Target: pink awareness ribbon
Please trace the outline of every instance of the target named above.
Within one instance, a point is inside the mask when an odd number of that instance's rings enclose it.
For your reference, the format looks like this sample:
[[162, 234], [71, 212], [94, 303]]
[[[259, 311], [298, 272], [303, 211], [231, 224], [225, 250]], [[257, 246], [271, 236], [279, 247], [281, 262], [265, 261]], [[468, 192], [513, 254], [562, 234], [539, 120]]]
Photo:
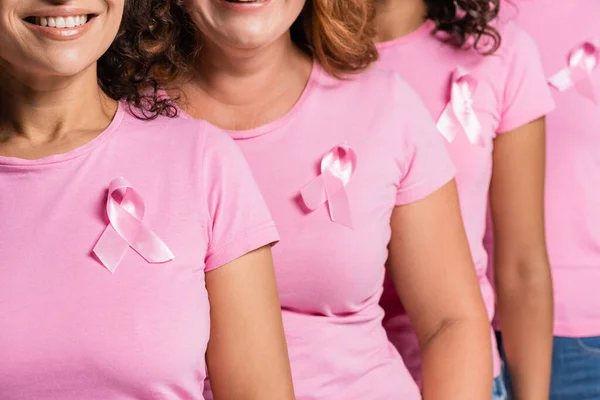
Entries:
[[130, 246], [149, 263], [162, 263], [174, 259], [174, 255], [161, 239], [143, 224], [145, 209], [144, 201], [141, 195], [122, 177], [118, 177], [110, 182], [107, 204], [107, 211], [109, 223], [92, 251], [107, 269], [113, 274]]
[[311, 210], [315, 210], [327, 201], [331, 220], [342, 225], [353, 228], [352, 218], [349, 199], [345, 188], [354, 172], [357, 164], [357, 156], [354, 150], [347, 145], [343, 144], [335, 147], [328, 152], [321, 160], [321, 174], [301, 190], [301, 196], [306, 206]]
[[438, 129], [448, 142], [453, 142], [459, 131], [464, 132], [470, 142], [475, 145], [484, 145], [482, 135], [482, 128], [473, 107], [473, 95], [477, 87], [477, 80], [464, 68], [460, 66], [453, 71], [451, 78], [451, 84], [450, 99], [439, 118], [437, 124]]
[[574, 48], [569, 55], [568, 60], [568, 66], [564, 68], [548, 79], [550, 85], [560, 91], [565, 91], [574, 86], [584, 96], [598, 104], [599, 99], [595, 92], [594, 86], [591, 79], [592, 72], [597, 68], [600, 62], [600, 37], [589, 41], [586, 41]]

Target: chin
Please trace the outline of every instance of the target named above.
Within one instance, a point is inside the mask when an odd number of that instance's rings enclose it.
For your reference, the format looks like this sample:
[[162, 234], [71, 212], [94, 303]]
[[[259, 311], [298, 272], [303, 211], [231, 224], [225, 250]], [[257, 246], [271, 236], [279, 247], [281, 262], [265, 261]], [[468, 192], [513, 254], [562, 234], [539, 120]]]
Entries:
[[223, 36], [220, 41], [228, 47], [247, 50], [264, 48], [277, 41], [283, 36], [282, 34], [278, 35], [274, 35], [273, 32], [268, 32], [246, 31], [244, 32], [238, 32], [234, 35]]
[[[81, 59], [71, 60], [66, 60], [63, 58], [50, 58], [35, 63], [36, 67], [34, 69], [27, 72], [26, 68], [22, 69], [27, 80], [30, 80], [37, 85], [46, 83], [50, 83], [53, 79], [74, 78], [81, 75], [90, 70], [91, 67], [94, 67], [95, 62], [87, 62]], [[17, 68], [15, 72], [19, 75], [19, 69]]]
[[75, 77], [89, 70], [90, 65], [73, 66], [71, 65], [55, 65], [53, 70], [49, 71], [51, 75], [63, 78]]
[[86, 71], [95, 64], [99, 56], [95, 54], [90, 54], [87, 52], [82, 52], [79, 50], [74, 50], [72, 51], [66, 52], [56, 55], [44, 63], [49, 73], [52, 75], [63, 77], [67, 77], [76, 76]]

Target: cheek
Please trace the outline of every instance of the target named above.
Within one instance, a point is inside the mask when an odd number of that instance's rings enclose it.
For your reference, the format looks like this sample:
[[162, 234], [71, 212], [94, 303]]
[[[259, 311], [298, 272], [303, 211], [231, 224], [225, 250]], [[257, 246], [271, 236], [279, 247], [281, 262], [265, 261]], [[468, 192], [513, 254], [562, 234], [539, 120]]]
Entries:
[[20, 54], [24, 52], [27, 53], [27, 49], [31, 46], [31, 40], [26, 40], [26, 36], [23, 27], [19, 27], [16, 20], [9, 14], [4, 11], [4, 14], [0, 14], [0, 58], [6, 60], [20, 57]]
[[183, 7], [188, 13], [192, 14], [199, 13], [203, 14], [207, 13], [210, 7], [211, 7], [210, 3], [215, 0], [183, 0]]
[[183, 0], [183, 7], [186, 13], [190, 16], [193, 23], [202, 33], [209, 26], [213, 25], [214, 19], [214, 15], [211, 15], [211, 0]]
[[[109, 15], [110, 19], [109, 23], [112, 25], [120, 25], [124, 15], [126, 11], [129, 13], [136, 10], [131, 9], [132, 5], [132, 0], [112, 0], [107, 2], [108, 7], [107, 8]], [[126, 2], [129, 7], [125, 8]]]
[[108, 8], [113, 9], [119, 10], [122, 12], [126, 4], [130, 6], [134, 5], [132, 0], [106, 0], [106, 2], [108, 6]]
[[[287, 13], [287, 19], [291, 21], [290, 25], [300, 16], [306, 4], [306, 0], [289, 0], [287, 7], [288, 12]], [[310, 15], [310, 13], [306, 14]], [[317, 1], [319, 0], [314, 0]]]
[[130, 12], [124, 7], [126, 2], [131, 2], [131, 0], [112, 0], [108, 2], [108, 9], [107, 18], [102, 28], [103, 34], [103, 42], [97, 44], [102, 48], [108, 49], [118, 34], [123, 18], [125, 12]]

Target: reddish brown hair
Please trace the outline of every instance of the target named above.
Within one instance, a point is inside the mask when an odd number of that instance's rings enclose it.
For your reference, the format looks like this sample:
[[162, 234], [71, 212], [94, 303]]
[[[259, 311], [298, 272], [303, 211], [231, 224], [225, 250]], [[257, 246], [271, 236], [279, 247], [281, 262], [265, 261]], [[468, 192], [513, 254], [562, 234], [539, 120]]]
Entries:
[[340, 77], [346, 74], [360, 72], [377, 59], [377, 51], [373, 40], [376, 34], [375, 27], [372, 22], [375, 14], [372, 2], [365, 0], [307, 0], [301, 15], [293, 25], [291, 31], [291, 37], [295, 44], [308, 54], [314, 57], [326, 71], [335, 76]]

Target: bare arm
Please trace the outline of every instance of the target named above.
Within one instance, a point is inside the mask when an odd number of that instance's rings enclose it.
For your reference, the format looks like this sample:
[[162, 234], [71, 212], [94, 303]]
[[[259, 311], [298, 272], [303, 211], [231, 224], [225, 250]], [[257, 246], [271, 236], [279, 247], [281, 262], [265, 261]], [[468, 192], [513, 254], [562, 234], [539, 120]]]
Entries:
[[292, 384], [289, 362], [283, 328], [280, 308], [270, 249], [264, 247], [245, 255], [226, 265], [207, 273], [206, 282], [211, 308], [211, 334], [207, 352], [207, 361], [213, 394], [216, 400], [295, 400]]
[[388, 266], [403, 304], [413, 324], [421, 347], [422, 361], [423, 391], [425, 400], [487, 400], [491, 399], [492, 374], [490, 328], [467, 242], [459, 209], [456, 186], [453, 181], [426, 198], [415, 203], [396, 207], [392, 216], [392, 236]]
[[490, 203], [494, 228], [495, 270], [495, 284], [506, 357], [516, 399], [532, 400], [547, 399], [549, 395], [553, 326], [553, 306], [551, 276], [547, 257], [544, 230], [545, 127], [544, 119], [540, 119], [512, 131], [502, 134], [494, 141], [493, 172], [490, 194]]

